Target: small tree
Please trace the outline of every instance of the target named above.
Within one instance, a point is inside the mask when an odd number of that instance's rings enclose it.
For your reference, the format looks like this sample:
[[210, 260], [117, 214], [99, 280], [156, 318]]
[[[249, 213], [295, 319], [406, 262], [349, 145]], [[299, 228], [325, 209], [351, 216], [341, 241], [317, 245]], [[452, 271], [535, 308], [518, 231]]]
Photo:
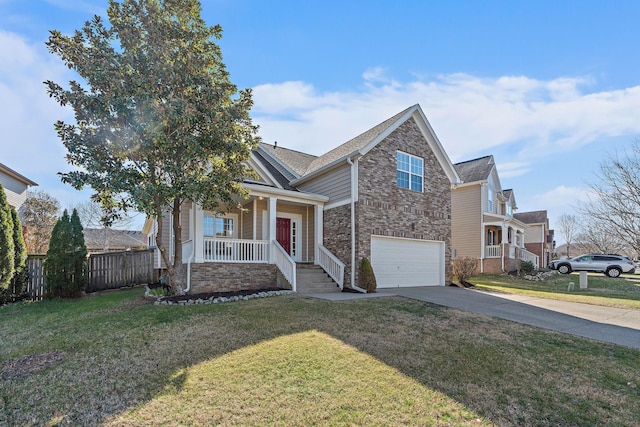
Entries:
[[14, 231], [14, 227], [10, 208], [7, 201], [4, 189], [0, 183], [0, 290], [4, 290], [8, 288], [14, 276], [15, 268]]
[[47, 296], [51, 298], [55, 297], [70, 298], [79, 297], [86, 286], [86, 256], [87, 252], [77, 211], [74, 211], [70, 218], [66, 209], [63, 214], [54, 226], [44, 266], [47, 282]]
[[88, 277], [87, 276], [87, 250], [84, 239], [83, 230], [77, 210], [75, 208], [70, 219], [71, 240], [72, 260], [73, 258], [72, 271], [72, 282], [71, 286], [74, 291], [79, 293], [86, 289]]
[[458, 283], [463, 286], [468, 283], [467, 280], [477, 272], [478, 266], [478, 259], [470, 257], [460, 257], [455, 259], [452, 263], [452, 271], [458, 280]]
[[377, 288], [377, 283], [373, 269], [373, 268], [370, 262], [367, 258], [362, 258], [359, 270], [359, 286], [364, 289], [369, 293], [375, 293]]
[[27, 252], [31, 254], [43, 254], [47, 252], [49, 242], [53, 228], [59, 217], [61, 208], [59, 201], [47, 193], [41, 190], [29, 191], [26, 201], [20, 208], [19, 213], [22, 224], [26, 229], [25, 243], [27, 248]]
[[558, 219], [558, 226], [560, 233], [564, 236], [567, 247], [567, 257], [570, 258], [570, 248], [574, 238], [578, 231], [578, 218], [574, 215], [566, 214], [562, 214]]
[[13, 231], [14, 249], [14, 276], [12, 284], [13, 294], [18, 295], [23, 294], [28, 278], [28, 273], [26, 267], [27, 254], [25, 242], [23, 237], [22, 226], [15, 209], [11, 207], [11, 213], [14, 227]]

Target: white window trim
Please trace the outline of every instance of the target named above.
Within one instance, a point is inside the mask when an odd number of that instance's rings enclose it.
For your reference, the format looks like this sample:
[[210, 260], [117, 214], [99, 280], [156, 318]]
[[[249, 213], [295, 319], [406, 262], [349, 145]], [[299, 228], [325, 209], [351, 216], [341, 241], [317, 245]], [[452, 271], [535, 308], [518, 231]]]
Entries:
[[[410, 154], [401, 150], [397, 150], [396, 155], [396, 185], [399, 188], [422, 193], [424, 192], [425, 184], [425, 179], [424, 175], [425, 171], [425, 162], [423, 157], [418, 156]], [[422, 181], [421, 190], [415, 190], [411, 188], [411, 176], [419, 176], [411, 172], [411, 158], [421, 159], [422, 163], [422, 176], [421, 174]], [[409, 156], [409, 172], [399, 170], [398, 165], [397, 154], [400, 153]], [[409, 175], [409, 188], [399, 186], [397, 182], [397, 171], [408, 173]]]
[[[238, 214], [231, 213], [223, 215], [217, 215], [209, 211], [205, 211], [203, 215], [203, 222], [205, 217], [214, 217], [214, 235], [216, 226], [215, 221], [216, 218], [228, 218], [233, 219], [234, 226], [233, 227], [232, 235], [231, 239], [238, 239], [238, 229], [240, 225], [238, 219]], [[204, 236], [210, 238], [229, 238], [227, 237], [220, 237], [213, 235], [215, 236]], [[204, 226], [202, 232], [204, 234]]]
[[[302, 221], [302, 214], [297, 214], [281, 212], [276, 212], [276, 218], [285, 218], [290, 219], [293, 224], [295, 221], [295, 227], [298, 233], [297, 240], [294, 241], [293, 236], [289, 236], [292, 243], [295, 243], [295, 256], [291, 258], [295, 261], [301, 263], [303, 246]], [[268, 211], [264, 210], [262, 212], [262, 240], [268, 240], [268, 228], [267, 224], [268, 216]], [[291, 234], [293, 231], [293, 226], [291, 229]]]

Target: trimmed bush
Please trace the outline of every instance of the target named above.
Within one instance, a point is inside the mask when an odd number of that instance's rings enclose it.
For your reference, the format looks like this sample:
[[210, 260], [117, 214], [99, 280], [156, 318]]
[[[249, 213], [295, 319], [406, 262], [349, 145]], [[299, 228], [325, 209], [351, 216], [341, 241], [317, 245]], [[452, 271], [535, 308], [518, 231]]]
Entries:
[[520, 271], [521, 271], [526, 274], [528, 274], [532, 273], [535, 269], [535, 265], [530, 261], [522, 261], [520, 265]]
[[50, 298], [60, 297], [65, 298], [72, 298], [79, 297], [86, 288], [87, 280], [87, 251], [82, 233], [82, 227], [76, 210], [74, 209], [72, 216], [69, 216], [66, 209], [62, 216], [56, 223], [53, 229], [44, 268], [47, 279], [46, 295]]
[[22, 230], [22, 226], [15, 208], [11, 208], [11, 214], [13, 222], [14, 257], [14, 275], [11, 288], [14, 295], [19, 296], [25, 291], [28, 280], [28, 273], [26, 268], [27, 252]]
[[464, 285], [469, 282], [466, 281], [477, 272], [478, 266], [478, 259], [470, 257], [460, 257], [453, 260], [452, 265], [452, 271], [458, 280], [458, 284]]
[[370, 262], [367, 258], [363, 258], [360, 265], [359, 272], [359, 287], [363, 288], [369, 293], [375, 293], [377, 288], [377, 284], [373, 268]]
[[11, 209], [8, 204], [3, 186], [0, 183], [0, 289], [7, 290], [14, 276], [15, 268], [14, 230], [14, 227], [11, 213]]

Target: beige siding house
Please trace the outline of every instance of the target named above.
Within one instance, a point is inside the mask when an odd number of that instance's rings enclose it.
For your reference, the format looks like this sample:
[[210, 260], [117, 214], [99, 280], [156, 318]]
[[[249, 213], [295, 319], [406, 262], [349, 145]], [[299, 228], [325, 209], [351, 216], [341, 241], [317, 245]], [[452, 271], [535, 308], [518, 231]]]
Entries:
[[[302, 270], [318, 270], [332, 281], [337, 291], [345, 287], [360, 291], [357, 268], [364, 257], [370, 259], [378, 280], [378, 287], [392, 287], [426, 285], [442, 286], [450, 282], [451, 224], [451, 187], [460, 183], [458, 175], [420, 107], [414, 105], [321, 156], [316, 156], [275, 145], [261, 143], [253, 152], [249, 164], [255, 173], [253, 178], [244, 180], [243, 185], [250, 197], [224, 215], [207, 211], [197, 205], [185, 204], [181, 220], [184, 263], [188, 263], [187, 286], [192, 293], [249, 288], [288, 287], [299, 292], [302, 285], [297, 279]], [[150, 218], [144, 228], [153, 247], [157, 224]], [[170, 221], [165, 219], [164, 230], [171, 231]], [[170, 245], [167, 231], [165, 245]], [[158, 256], [157, 267], [163, 267]]]
[[501, 185], [493, 156], [486, 156], [481, 158], [455, 164], [454, 167], [463, 183], [454, 187], [452, 191], [452, 246], [455, 257], [470, 257], [479, 259], [479, 273], [496, 273], [513, 271], [518, 269], [522, 260], [539, 264], [537, 256], [525, 248], [525, 236], [528, 226], [513, 215], [517, 208], [514, 192], [510, 189], [503, 190]]

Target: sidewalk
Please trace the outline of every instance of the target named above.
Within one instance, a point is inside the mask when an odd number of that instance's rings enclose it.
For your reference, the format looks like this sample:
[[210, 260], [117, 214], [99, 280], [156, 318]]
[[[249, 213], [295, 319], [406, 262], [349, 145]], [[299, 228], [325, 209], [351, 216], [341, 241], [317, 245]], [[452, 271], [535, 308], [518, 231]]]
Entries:
[[380, 289], [373, 294], [336, 293], [326, 294], [313, 294], [308, 296], [335, 301], [390, 296], [400, 296], [476, 313], [500, 318], [547, 329], [634, 348], [640, 349], [640, 311], [613, 308], [577, 303], [552, 300], [527, 296], [491, 293], [454, 287], [423, 287]]

